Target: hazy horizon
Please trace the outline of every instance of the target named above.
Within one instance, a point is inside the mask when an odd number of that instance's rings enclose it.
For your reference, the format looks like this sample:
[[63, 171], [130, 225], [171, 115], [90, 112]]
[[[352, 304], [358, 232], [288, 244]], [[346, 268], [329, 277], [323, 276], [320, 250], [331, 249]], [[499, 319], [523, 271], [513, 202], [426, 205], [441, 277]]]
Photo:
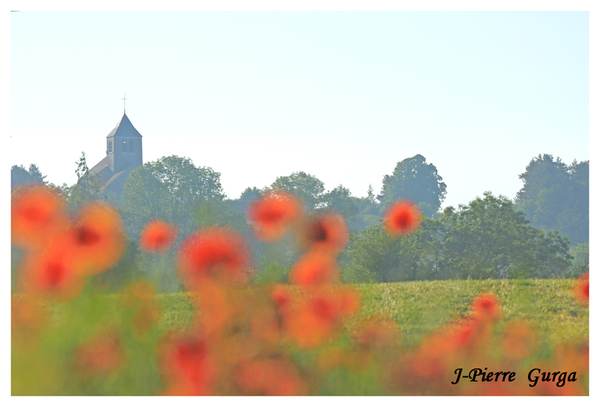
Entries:
[[488, 191], [513, 198], [522, 185], [518, 177], [533, 157], [549, 153], [567, 163], [589, 160], [589, 12], [24, 12], [11, 14], [11, 133], [10, 166], [36, 164], [52, 184], [75, 183], [75, 164], [84, 150], [90, 168], [105, 156], [106, 137], [123, 115], [123, 94], [127, 97], [127, 116], [143, 136], [144, 163], [169, 155], [187, 156], [198, 166], [207, 166], [220, 173], [226, 197], [236, 199], [245, 188], [268, 186], [278, 177], [302, 170], [324, 181], [327, 191], [343, 184], [356, 197], [365, 197], [370, 184], [377, 195], [384, 175], [393, 173], [396, 163], [419, 153], [435, 166], [448, 188], [443, 207], [464, 204]]

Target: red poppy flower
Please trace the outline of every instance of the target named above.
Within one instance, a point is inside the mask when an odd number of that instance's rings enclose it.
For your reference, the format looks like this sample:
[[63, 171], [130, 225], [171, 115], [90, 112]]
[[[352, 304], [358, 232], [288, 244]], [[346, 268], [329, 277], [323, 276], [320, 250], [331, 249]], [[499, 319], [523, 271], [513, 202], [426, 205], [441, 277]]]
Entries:
[[69, 231], [69, 235], [77, 256], [78, 268], [89, 274], [95, 274], [103, 272], [116, 264], [125, 251], [126, 239], [121, 218], [117, 210], [108, 204], [97, 202], [93, 202], [86, 205], [80, 212], [73, 227]]
[[415, 204], [407, 200], [401, 200], [391, 205], [386, 212], [384, 218], [384, 226], [387, 233], [392, 237], [396, 237], [413, 233], [417, 231], [421, 222], [421, 212]]
[[344, 319], [357, 311], [360, 301], [358, 291], [348, 288], [333, 290], [320, 290], [304, 293], [303, 297], [297, 299], [296, 304], [283, 309], [283, 327], [286, 334], [298, 347], [306, 349], [318, 347], [333, 338]]
[[575, 284], [573, 288], [573, 292], [576, 299], [581, 305], [585, 306], [589, 306], [589, 272], [586, 272], [579, 277]]
[[65, 207], [64, 200], [55, 192], [47, 187], [35, 186], [16, 191], [12, 196], [11, 215], [11, 232], [12, 244], [21, 247], [29, 248], [38, 247], [41, 243], [46, 241], [57, 231], [66, 227], [66, 215], [64, 211]]
[[299, 199], [293, 195], [285, 191], [273, 191], [264, 195], [250, 205], [248, 212], [248, 217], [254, 227], [255, 235], [259, 240], [267, 242], [272, 242], [282, 239], [293, 223], [302, 215], [302, 205]]
[[46, 249], [34, 252], [27, 256], [24, 261], [21, 274], [21, 284], [25, 291], [46, 295], [59, 300], [69, 300], [75, 298], [83, 288], [85, 281], [78, 270], [75, 254], [72, 246], [64, 239], [58, 239], [50, 244]]
[[289, 276], [290, 283], [298, 285], [311, 285], [333, 283], [339, 282], [340, 269], [335, 258], [331, 255], [325, 252], [314, 250], [302, 256], [294, 265], [290, 271]]
[[343, 216], [335, 212], [331, 212], [311, 217], [305, 221], [299, 236], [300, 244], [303, 249], [314, 249], [337, 253], [342, 252], [345, 248], [348, 242], [348, 228]]
[[159, 219], [155, 219], [147, 224], [141, 233], [140, 240], [140, 248], [142, 251], [149, 252], [166, 253], [172, 246], [177, 235], [177, 228], [173, 225]]
[[449, 326], [444, 330], [442, 334], [447, 340], [453, 351], [460, 349], [464, 350], [465, 349], [472, 348], [480, 338], [481, 329], [479, 320], [472, 317], [468, 317], [460, 319], [449, 324]]
[[247, 395], [273, 396], [299, 396], [306, 395], [307, 391], [306, 385], [301, 379], [297, 368], [292, 362], [285, 359], [273, 358], [274, 359], [255, 360], [242, 363], [237, 366], [233, 377], [236, 385]]
[[250, 258], [248, 249], [242, 235], [231, 229], [219, 227], [214, 227], [201, 230], [191, 235], [185, 239], [181, 246], [178, 257], [179, 269], [184, 280], [190, 289], [198, 289], [205, 279], [214, 279], [225, 282], [246, 282], [247, 278], [245, 271], [248, 267]]
[[276, 283], [273, 288], [271, 294], [271, 298], [275, 304], [278, 309], [283, 309], [290, 305], [292, 301], [292, 295], [288, 285]]
[[496, 295], [492, 292], [488, 292], [479, 295], [473, 299], [471, 306], [473, 315], [477, 320], [482, 321], [494, 321], [500, 318], [501, 314], [501, 308], [500, 303]]
[[215, 377], [215, 371], [213, 362], [208, 350], [208, 347], [205, 341], [193, 335], [187, 335], [186, 334], [168, 334], [160, 343], [158, 349], [158, 361], [162, 372], [168, 385], [164, 394], [169, 395], [210, 395], [212, 383]]

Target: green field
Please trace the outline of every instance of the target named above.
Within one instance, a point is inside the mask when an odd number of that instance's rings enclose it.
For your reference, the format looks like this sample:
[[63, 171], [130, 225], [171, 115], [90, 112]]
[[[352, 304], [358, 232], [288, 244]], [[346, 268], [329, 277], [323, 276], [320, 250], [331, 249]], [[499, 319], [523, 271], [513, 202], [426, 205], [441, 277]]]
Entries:
[[[494, 292], [499, 298], [502, 304], [503, 317], [498, 327], [500, 329], [508, 322], [514, 319], [526, 319], [550, 345], [565, 341], [569, 342], [587, 340], [589, 333], [589, 311], [574, 301], [571, 291], [574, 281], [570, 279], [558, 280], [477, 280], [423, 281], [356, 285], [363, 294], [361, 318], [377, 313], [383, 313], [392, 317], [399, 323], [405, 347], [418, 344], [425, 335], [455, 318], [468, 315], [470, 302], [477, 294], [488, 291]], [[185, 294], [163, 294], [159, 296], [163, 306], [163, 315], [158, 325], [163, 329], [172, 328], [184, 325], [191, 321], [194, 309]]]
[[[86, 292], [72, 302], [47, 304], [47, 320], [32, 347], [21, 347], [13, 335], [12, 358], [12, 395], [154, 395], [164, 387], [156, 360], [156, 349], [166, 331], [186, 328], [192, 322], [195, 310], [186, 293], [160, 294], [156, 296], [162, 307], [161, 319], [142, 337], [136, 337], [128, 327], [132, 310], [123, 307], [122, 297], [118, 294], [105, 295]], [[494, 292], [501, 301], [503, 317], [495, 328], [500, 332], [506, 323], [516, 319], [526, 319], [540, 335], [542, 345], [538, 357], [551, 357], [554, 346], [564, 343], [580, 344], [589, 342], [589, 310], [576, 302], [572, 294], [573, 280], [471, 280], [467, 281], [435, 281], [356, 285], [362, 294], [361, 312], [346, 323], [349, 330], [359, 319], [380, 313], [391, 316], [399, 325], [402, 336], [401, 347], [407, 350], [417, 347], [425, 336], [457, 318], [468, 316], [471, 301], [478, 294], [488, 291]], [[121, 341], [126, 355], [125, 368], [105, 380], [80, 378], [72, 369], [73, 355], [78, 346], [105, 327], [121, 327]], [[339, 369], [320, 379], [318, 395], [371, 395], [384, 394], [375, 370], [357, 374]], [[291, 351], [298, 365], [313, 363], [319, 351]], [[348, 344], [343, 334], [339, 343]]]

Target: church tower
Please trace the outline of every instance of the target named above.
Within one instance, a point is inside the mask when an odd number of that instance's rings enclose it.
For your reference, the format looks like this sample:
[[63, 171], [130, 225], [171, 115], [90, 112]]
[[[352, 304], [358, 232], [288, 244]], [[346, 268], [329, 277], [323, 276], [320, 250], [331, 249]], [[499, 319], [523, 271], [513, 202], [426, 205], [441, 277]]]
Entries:
[[125, 112], [122, 118], [115, 128], [107, 135], [107, 149], [106, 153], [108, 158], [108, 164], [111, 170], [115, 173], [119, 172], [132, 165], [136, 167], [143, 165], [142, 152], [142, 135], [135, 129]]
[[88, 171], [90, 176], [94, 177], [102, 183], [102, 190], [108, 195], [118, 200], [121, 196], [125, 182], [128, 176], [134, 169], [143, 165], [142, 142], [142, 136], [133, 125], [127, 115], [124, 107], [124, 112], [122, 118], [116, 126], [106, 137], [106, 157]]

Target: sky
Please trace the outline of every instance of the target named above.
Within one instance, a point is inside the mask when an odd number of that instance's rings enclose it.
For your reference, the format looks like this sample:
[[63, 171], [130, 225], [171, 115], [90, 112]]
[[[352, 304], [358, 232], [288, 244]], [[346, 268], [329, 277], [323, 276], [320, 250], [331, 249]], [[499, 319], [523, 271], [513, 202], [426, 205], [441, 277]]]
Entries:
[[49, 181], [57, 185], [76, 183], [76, 162], [84, 151], [90, 168], [105, 156], [107, 135], [123, 117], [125, 94], [127, 115], [143, 137], [144, 163], [170, 155], [189, 157], [196, 166], [209, 167], [220, 173], [222, 187], [228, 198], [236, 199], [246, 187], [268, 187], [277, 177], [303, 171], [323, 181], [327, 190], [343, 185], [356, 197], [366, 196], [369, 185], [379, 194], [385, 174], [392, 174], [397, 163], [420, 153], [434, 166], [448, 187], [443, 207], [465, 204], [487, 191], [513, 199], [522, 185], [519, 176], [533, 157], [548, 153], [567, 162], [590, 160], [589, 12], [583, 11], [450, 12], [354, 11], [103, 12], [24, 11], [10, 14], [10, 166], [36, 164]]

